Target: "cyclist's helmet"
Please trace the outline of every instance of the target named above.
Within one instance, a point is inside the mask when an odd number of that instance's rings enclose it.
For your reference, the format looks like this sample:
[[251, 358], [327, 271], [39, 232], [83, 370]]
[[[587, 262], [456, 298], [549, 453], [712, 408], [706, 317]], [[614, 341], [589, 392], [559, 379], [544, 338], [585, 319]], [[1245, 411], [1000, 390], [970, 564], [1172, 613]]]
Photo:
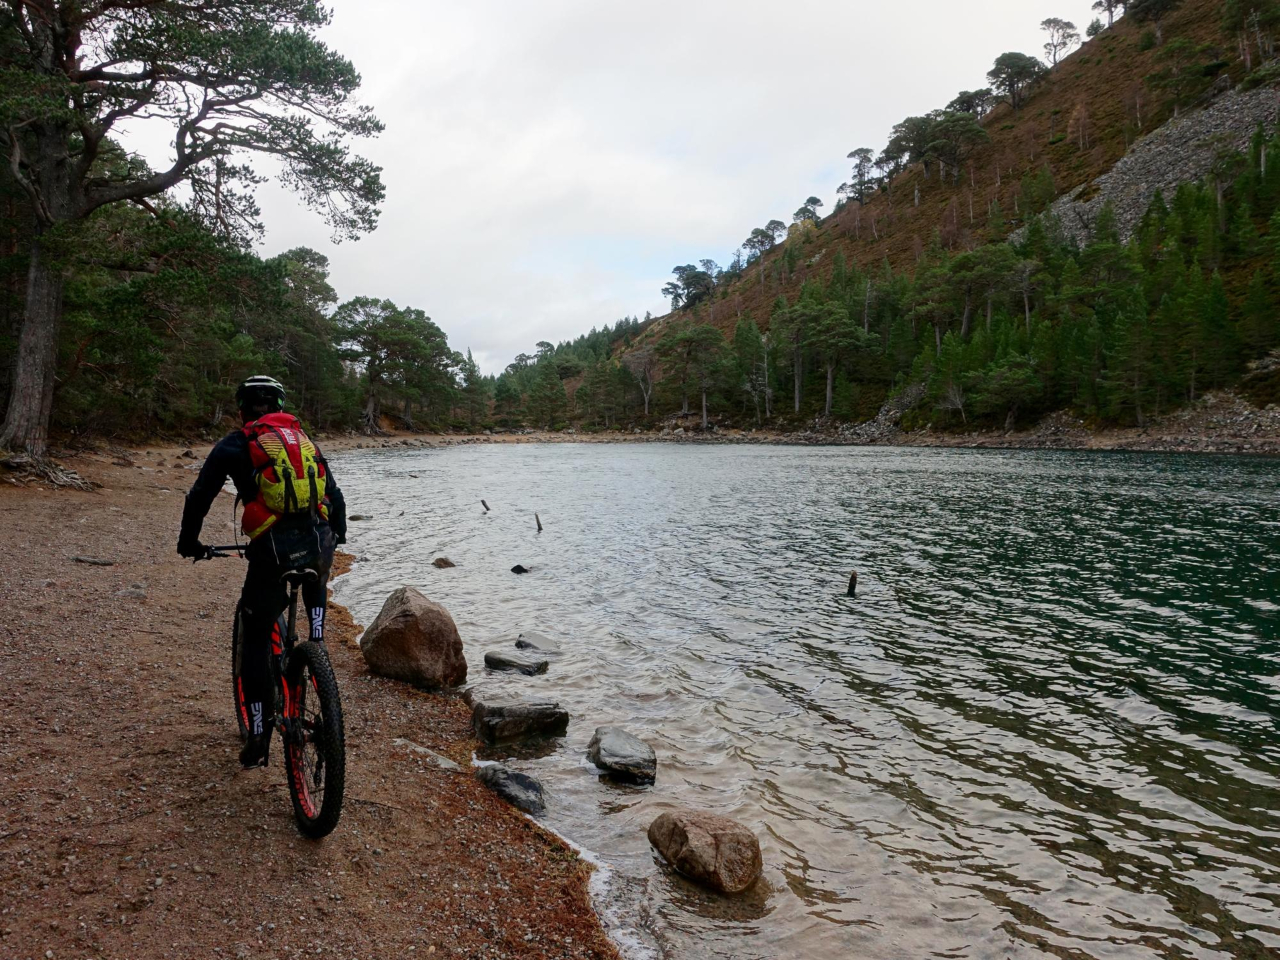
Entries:
[[285, 400], [285, 391], [283, 385], [272, 377], [260, 375], [250, 377], [241, 383], [236, 392], [236, 402], [243, 418], [250, 420], [264, 408], [268, 412], [273, 413], [282, 410]]

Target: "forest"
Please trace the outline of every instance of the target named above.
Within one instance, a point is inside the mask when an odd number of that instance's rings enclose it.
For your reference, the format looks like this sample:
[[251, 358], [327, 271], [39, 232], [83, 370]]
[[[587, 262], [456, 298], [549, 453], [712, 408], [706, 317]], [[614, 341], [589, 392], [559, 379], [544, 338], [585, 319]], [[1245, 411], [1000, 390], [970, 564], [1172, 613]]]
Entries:
[[[984, 87], [960, 92], [946, 107], [898, 123], [881, 153], [865, 147], [849, 152], [852, 176], [836, 190], [841, 200], [824, 224], [819, 197], [808, 196], [786, 224], [776, 218], [753, 231], [723, 269], [711, 258], [675, 267], [663, 291], [674, 311], [633, 347], [631, 330], [606, 357], [562, 343], [553, 354], [562, 370], [574, 369], [572, 412], [592, 429], [659, 411], [736, 424], [793, 427], [812, 420], [855, 421], [871, 418], [888, 395], [908, 390], [917, 399], [903, 426], [1013, 428], [1065, 407], [1094, 423], [1138, 425], [1240, 379], [1248, 364], [1280, 345], [1275, 296], [1280, 257], [1275, 130], [1259, 128], [1246, 151], [1218, 142], [1209, 177], [1155, 198], [1132, 237], [1123, 243], [1111, 211], [1105, 206], [1084, 241], [1068, 233], [1048, 208], [1061, 191], [1048, 160], [1027, 164], [1020, 178], [990, 200], [975, 226], [963, 232], [955, 196], [926, 243], [918, 239], [909, 263], [857, 262], [837, 248], [833, 257], [817, 239], [819, 228], [843, 218], [843, 232], [873, 243], [891, 220], [876, 211], [897, 204], [920, 208], [922, 185], [973, 181], [973, 152], [990, 141], [991, 113], [1003, 106], [1004, 129], [1028, 123], [1020, 112], [1081, 37], [1072, 22], [1045, 19], [1044, 61], [1014, 51], [997, 56]], [[1204, 99], [1229, 65], [1243, 73], [1243, 88], [1274, 82], [1274, 33], [1280, 26], [1280, 4], [1241, 0], [1210, 6], [1210, 35], [1229, 42], [1228, 47], [1169, 30], [1169, 19], [1182, 2], [1098, 2], [1085, 34], [1104, 41], [1122, 16], [1138, 25], [1131, 42], [1153, 65], [1129, 100], [1125, 145], [1141, 131], [1140, 97], [1146, 97], [1147, 127]], [[1050, 115], [1047, 141], [1082, 153], [1096, 134], [1082, 99], [1056, 128]], [[513, 367], [497, 379], [526, 389], [535, 379], [527, 369]], [[901, 176], [910, 169], [922, 173], [908, 187]], [[976, 219], [970, 188], [968, 220]]]
[[[323, 256], [304, 247], [266, 258], [258, 254], [252, 170], [231, 164], [233, 149], [284, 154], [294, 165], [297, 189], [347, 238], [374, 228], [382, 192], [377, 169], [334, 144], [381, 130], [373, 116], [347, 102], [359, 81], [346, 63], [314, 40], [289, 54], [312, 61], [311, 73], [275, 78], [265, 89], [290, 106], [309, 97], [339, 139], [249, 113], [245, 132], [222, 142], [200, 116], [179, 121], [192, 144], [171, 171], [153, 171], [110, 139], [112, 119], [153, 103], [156, 77], [87, 72], [77, 59], [59, 68], [102, 102], [76, 106], [80, 119], [38, 112], [47, 84], [36, 83], [20, 18], [0, 12], [0, 61], [10, 78], [0, 108], [10, 123], [1, 139], [17, 161], [0, 170], [0, 218], [7, 239], [0, 262], [0, 395], [8, 398], [7, 439], [43, 444], [33, 418], [66, 437], [145, 437], [221, 430], [234, 384], [250, 373], [272, 373], [289, 384], [292, 406], [310, 427], [323, 430], [551, 428], [617, 429], [680, 415], [692, 424], [791, 427], [813, 420], [854, 421], [871, 418], [887, 396], [909, 389], [919, 397], [904, 426], [1009, 428], [1066, 407], [1096, 422], [1138, 424], [1238, 380], [1248, 363], [1280, 345], [1275, 294], [1280, 252], [1280, 134], [1259, 128], [1247, 149], [1220, 148], [1210, 177], [1155, 199], [1133, 236], [1124, 241], [1105, 208], [1085, 242], [1070, 237], [1048, 208], [1061, 189], [1048, 160], [1027, 165], [1005, 192], [976, 210], [971, 188], [966, 230], [954, 198], [930, 237], [917, 237], [911, 259], [832, 254], [814, 241], [833, 222], [860, 241], [880, 240], [879, 207], [920, 208], [922, 190], [974, 181], [971, 157], [996, 133], [1022, 124], [1028, 103], [1082, 38], [1068, 20], [1046, 19], [1044, 60], [1014, 51], [996, 57], [985, 86], [959, 92], [945, 107], [895, 125], [883, 150], [855, 149], [834, 211], [824, 219], [821, 198], [809, 196], [790, 218], [756, 227], [724, 268], [709, 258], [678, 266], [662, 292], [673, 304], [668, 318], [627, 317], [561, 344], [541, 342], [497, 375], [484, 375], [422, 309], [366, 295], [339, 303]], [[1148, 115], [1174, 116], [1200, 101], [1228, 66], [1243, 65], [1245, 85], [1275, 82], [1274, 34], [1280, 27], [1280, 2], [1232, 0], [1216, 6], [1215, 44], [1179, 34], [1168, 26], [1182, 0], [1100, 0], [1085, 35], [1106, 44], [1123, 20], [1139, 24], [1135, 45], [1155, 66], [1141, 82]], [[23, 132], [54, 125], [80, 159], [68, 214], [57, 214], [41, 178], [39, 144]], [[33, 301], [52, 282], [58, 296], [50, 368], [32, 373]], [[1048, 143], [1085, 148], [1100, 134], [1084, 107], [1049, 120]], [[324, 19], [301, 0], [272, 0], [278, 22], [292, 20], [304, 36]], [[222, 25], [265, 49], [297, 41], [230, 19]], [[211, 9], [190, 4], [191, 23], [202, 26], [242, 5], [230, 0]], [[152, 38], [145, 43], [186, 44], [192, 61], [208, 56], [196, 34]], [[250, 87], [262, 60], [246, 56], [234, 88]], [[185, 83], [215, 83], [193, 68]]]

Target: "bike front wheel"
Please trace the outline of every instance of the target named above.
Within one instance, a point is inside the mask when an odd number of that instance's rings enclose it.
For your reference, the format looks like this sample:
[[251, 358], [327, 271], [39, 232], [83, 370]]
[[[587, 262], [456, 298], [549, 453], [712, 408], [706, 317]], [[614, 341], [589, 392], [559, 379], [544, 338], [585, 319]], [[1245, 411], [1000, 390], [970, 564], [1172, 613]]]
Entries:
[[345, 746], [342, 713], [337, 684], [324, 645], [317, 642], [305, 642], [294, 647], [288, 657], [284, 682], [284, 758], [295, 817], [301, 833], [312, 838], [320, 838], [331, 832], [340, 818], [345, 784]]

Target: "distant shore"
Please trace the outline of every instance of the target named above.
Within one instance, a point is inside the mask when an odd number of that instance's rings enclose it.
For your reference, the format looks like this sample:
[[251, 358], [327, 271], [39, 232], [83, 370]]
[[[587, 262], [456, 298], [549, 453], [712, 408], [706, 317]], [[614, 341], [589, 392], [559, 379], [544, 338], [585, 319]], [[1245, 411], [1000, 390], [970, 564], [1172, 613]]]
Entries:
[[713, 427], [703, 432], [697, 417], [670, 418], [658, 429], [616, 429], [593, 431], [571, 428], [560, 431], [503, 430], [471, 433], [392, 431], [380, 435], [334, 434], [318, 437], [326, 452], [405, 447], [446, 447], [481, 444], [562, 443], [688, 443], [717, 444], [883, 446], [996, 449], [1038, 449], [1280, 455], [1280, 407], [1257, 408], [1231, 393], [1213, 394], [1191, 407], [1152, 420], [1144, 427], [1104, 427], [1091, 430], [1083, 421], [1064, 413], [1053, 414], [1031, 428], [1007, 433], [1000, 431], [951, 432], [932, 429], [909, 431], [879, 421], [850, 425], [816, 423], [794, 431]]

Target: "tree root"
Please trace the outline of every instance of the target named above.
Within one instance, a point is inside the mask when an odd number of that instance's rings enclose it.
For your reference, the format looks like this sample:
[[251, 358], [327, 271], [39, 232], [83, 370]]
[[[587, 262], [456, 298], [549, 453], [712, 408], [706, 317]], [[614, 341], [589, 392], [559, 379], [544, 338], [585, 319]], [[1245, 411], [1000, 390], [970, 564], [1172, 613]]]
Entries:
[[56, 488], [72, 489], [82, 491], [93, 491], [102, 485], [86, 479], [76, 472], [62, 467], [53, 459], [45, 457], [35, 457], [25, 453], [11, 453], [0, 449], [0, 465], [15, 476], [5, 477], [10, 483], [20, 484], [34, 482], [46, 483]]

